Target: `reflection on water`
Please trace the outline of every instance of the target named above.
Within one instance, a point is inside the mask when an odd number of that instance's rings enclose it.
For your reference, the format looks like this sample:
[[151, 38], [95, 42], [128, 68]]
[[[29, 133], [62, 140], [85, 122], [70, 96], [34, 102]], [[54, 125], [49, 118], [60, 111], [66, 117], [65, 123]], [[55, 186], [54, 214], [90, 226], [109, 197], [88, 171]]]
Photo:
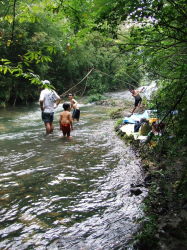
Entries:
[[1, 110], [0, 115], [0, 201], [1, 206], [0, 215], [0, 249], [110, 249], [126, 247], [133, 234], [137, 229], [136, 221], [141, 215], [140, 204], [147, 193], [145, 189], [139, 197], [130, 195], [130, 184], [142, 183], [142, 173], [139, 165], [139, 161], [134, 155], [130, 148], [124, 145], [115, 135], [113, 128], [113, 122], [108, 119], [106, 109], [101, 106], [81, 106], [81, 121], [74, 125], [73, 139], [69, 141], [61, 137], [61, 133], [58, 129], [58, 118], [61, 107], [59, 107], [55, 115], [55, 129], [54, 134], [46, 137], [44, 133], [44, 127], [40, 119], [40, 112], [37, 107], [17, 108], [13, 110]]

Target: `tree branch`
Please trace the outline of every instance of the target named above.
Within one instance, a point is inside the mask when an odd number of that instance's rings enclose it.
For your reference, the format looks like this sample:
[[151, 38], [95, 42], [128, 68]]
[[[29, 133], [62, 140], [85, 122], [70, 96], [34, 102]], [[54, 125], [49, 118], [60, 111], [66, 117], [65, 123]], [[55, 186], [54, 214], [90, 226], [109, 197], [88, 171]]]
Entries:
[[18, 0], [14, 0], [13, 9], [13, 17], [12, 30], [11, 39], [12, 43], [14, 39], [14, 32], [15, 24], [16, 10], [16, 1]]
[[185, 17], [187, 18], [187, 16], [185, 12], [175, 1], [171, 0], [167, 0], [170, 4], [174, 6], [176, 11], [177, 11]]
[[181, 102], [183, 98], [186, 93], [187, 87], [185, 87], [183, 91], [182, 92], [182, 93], [172, 107], [168, 112], [162, 119], [160, 123], [164, 121], [166, 118], [171, 112], [172, 111], [176, 109], [177, 105]]

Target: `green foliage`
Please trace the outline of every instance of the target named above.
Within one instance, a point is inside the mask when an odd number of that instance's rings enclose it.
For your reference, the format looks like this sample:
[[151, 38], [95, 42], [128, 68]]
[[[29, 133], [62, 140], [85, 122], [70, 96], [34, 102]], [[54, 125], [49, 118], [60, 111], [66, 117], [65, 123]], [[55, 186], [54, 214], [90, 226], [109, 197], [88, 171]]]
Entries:
[[120, 125], [122, 124], [123, 120], [124, 119], [118, 119], [115, 123], [114, 127], [116, 128]]
[[142, 221], [142, 229], [140, 233], [139, 232], [135, 238], [135, 241], [138, 248], [139, 249], [150, 249], [153, 248], [154, 250], [158, 243], [158, 239], [155, 237], [157, 230], [157, 220], [156, 215], [149, 215], [151, 216], [144, 217]]
[[121, 108], [113, 108], [115, 109], [111, 109], [109, 112], [109, 114], [110, 118], [114, 119], [121, 118], [123, 113], [123, 110], [125, 109]]
[[[179, 85], [179, 81], [162, 81], [162, 86], [157, 93], [151, 102], [153, 107], [157, 109], [160, 117], [166, 125], [167, 136], [168, 135], [176, 136], [177, 140], [171, 147], [172, 148], [179, 144], [186, 144], [187, 140], [187, 132], [186, 134], [187, 126], [187, 100], [186, 95], [187, 91], [187, 87], [185, 82], [181, 80]], [[166, 140], [167, 142], [167, 137]]]
[[103, 100], [107, 99], [106, 98], [106, 97], [100, 94], [93, 94], [95, 95], [91, 95], [87, 98], [87, 102], [89, 103], [98, 101]]
[[[7, 79], [11, 77], [16, 89], [17, 82], [15, 78], [21, 79], [26, 78], [25, 82], [29, 87], [33, 84], [37, 85], [41, 83], [37, 79], [49, 79], [60, 93], [74, 86], [74, 84], [80, 81], [92, 67], [101, 71], [95, 71], [89, 77], [78, 89], [74, 89], [75, 93], [101, 94], [108, 90], [114, 90], [126, 87], [135, 80], [135, 84], [138, 84], [140, 76], [139, 71], [131, 56], [121, 53], [119, 46], [112, 38], [96, 31], [99, 26], [95, 21], [97, 17], [97, 11], [95, 8], [95, 2], [91, 1], [66, 0], [64, 1], [47, 0], [37, 1], [17, 1], [9, 0], [7, 8], [4, 8], [7, 1], [1, 1], [0, 20], [1, 24], [0, 33], [0, 51], [4, 61], [0, 67], [1, 74], [6, 75]], [[5, 97], [5, 102], [9, 102], [13, 97], [11, 93], [8, 101]], [[24, 99], [24, 95], [20, 94], [22, 90], [20, 85], [20, 93], [17, 94]], [[40, 77], [31, 77], [30, 73]], [[14, 2], [16, 4], [14, 9]]]

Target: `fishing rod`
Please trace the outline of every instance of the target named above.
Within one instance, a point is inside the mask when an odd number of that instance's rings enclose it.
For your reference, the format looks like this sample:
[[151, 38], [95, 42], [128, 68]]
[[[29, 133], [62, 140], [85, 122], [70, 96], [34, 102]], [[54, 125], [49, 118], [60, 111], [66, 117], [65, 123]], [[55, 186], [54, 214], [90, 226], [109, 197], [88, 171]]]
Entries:
[[[93, 71], [97, 72], [101, 72], [99, 73], [106, 75], [111, 78], [114, 78], [114, 76], [110, 75], [107, 73], [97, 69], [93, 68], [80, 80], [82, 81], [80, 81], [69, 89], [60, 95], [60, 97], [65, 96], [67, 93], [68, 92], [74, 88], [75, 87], [82, 83]], [[129, 85], [133, 87], [134, 88], [136, 88], [136, 86], [125, 81], [117, 78], [118, 80], [119, 81], [123, 83], [126, 83], [129, 87]], [[137, 81], [128, 74], [125, 71], [125, 74], [138, 84], [140, 84]]]
[[94, 69], [93, 67], [86, 75], [86, 76], [83, 77], [81, 81], [80, 81], [72, 87], [66, 91], [62, 94], [59, 96], [61, 97], [66, 95], [66, 93], [73, 89], [73, 88], [77, 86], [85, 80], [91, 73]]

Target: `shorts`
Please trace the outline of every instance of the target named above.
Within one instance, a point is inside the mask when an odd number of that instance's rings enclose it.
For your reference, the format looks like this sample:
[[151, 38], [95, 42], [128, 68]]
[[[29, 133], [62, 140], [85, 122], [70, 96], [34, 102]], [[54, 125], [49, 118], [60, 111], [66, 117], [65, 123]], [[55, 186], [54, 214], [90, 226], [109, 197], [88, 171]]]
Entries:
[[135, 99], [135, 101], [134, 106], [137, 107], [139, 103], [140, 103], [142, 102], [142, 98], [141, 97], [137, 99]]
[[78, 109], [74, 109], [72, 114], [72, 118], [75, 119], [79, 120], [80, 116], [80, 110]]
[[44, 123], [52, 123], [54, 118], [54, 112], [48, 113], [42, 112], [42, 119]]
[[61, 129], [63, 133], [63, 135], [71, 136], [70, 135], [71, 128], [69, 123], [64, 123], [66, 124], [61, 124]]

